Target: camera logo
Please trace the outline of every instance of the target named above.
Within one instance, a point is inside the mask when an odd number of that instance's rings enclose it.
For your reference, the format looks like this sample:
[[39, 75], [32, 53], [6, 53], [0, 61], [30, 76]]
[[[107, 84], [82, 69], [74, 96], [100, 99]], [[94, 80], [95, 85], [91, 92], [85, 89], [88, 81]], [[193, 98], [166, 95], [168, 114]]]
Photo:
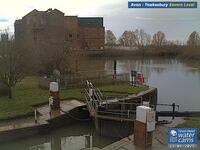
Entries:
[[168, 146], [171, 148], [196, 148], [197, 146], [197, 140], [198, 142], [197, 137], [197, 128], [168, 128]]
[[170, 135], [174, 137], [177, 136], [177, 132], [175, 130], [171, 130]]

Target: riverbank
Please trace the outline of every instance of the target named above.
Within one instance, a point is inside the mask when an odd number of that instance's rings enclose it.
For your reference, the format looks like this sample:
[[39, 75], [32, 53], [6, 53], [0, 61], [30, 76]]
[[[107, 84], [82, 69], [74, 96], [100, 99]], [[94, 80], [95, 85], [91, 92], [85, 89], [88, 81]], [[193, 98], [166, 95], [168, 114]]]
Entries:
[[125, 57], [129, 56], [134, 57], [161, 57], [176, 58], [182, 60], [194, 60], [198, 61], [200, 57], [200, 47], [193, 47], [179, 46], [173, 45], [171, 46], [165, 46], [158, 48], [153, 47], [149, 46], [150, 47], [144, 47], [144, 48], [139, 50], [135, 50], [134, 47], [131, 51], [131, 49], [128, 50], [124, 49], [111, 49], [113, 48], [105, 49], [104, 55], [103, 53], [102, 56], [109, 57]]

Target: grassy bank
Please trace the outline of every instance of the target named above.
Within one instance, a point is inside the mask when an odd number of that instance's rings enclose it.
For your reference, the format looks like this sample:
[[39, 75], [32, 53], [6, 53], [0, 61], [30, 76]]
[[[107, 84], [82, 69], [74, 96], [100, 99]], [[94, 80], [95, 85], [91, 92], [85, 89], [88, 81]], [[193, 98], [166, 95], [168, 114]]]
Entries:
[[[48, 103], [49, 92], [46, 90], [39, 88], [38, 79], [38, 77], [27, 77], [24, 79], [13, 88], [13, 99], [9, 99], [8, 97], [0, 97], [0, 120], [5, 119], [14, 118], [19, 116], [33, 113], [33, 105], [36, 105], [44, 103]], [[121, 83], [117, 84], [112, 84], [103, 86], [103, 85], [98, 88], [102, 91], [105, 96], [114, 96], [119, 95], [117, 96], [122, 96], [139, 92], [147, 89], [147, 87], [134, 87], [130, 85], [124, 83]], [[76, 99], [84, 101], [85, 95], [85, 91], [81, 88], [73, 88], [69, 89], [61, 89], [61, 99]]]
[[128, 50], [118, 49], [120, 50], [116, 49], [105, 49], [105, 51], [104, 55], [107, 56], [117, 56], [115, 57], [119, 56], [121, 57], [124, 56], [150, 56], [167, 57], [175, 57], [181, 54], [183, 49], [185, 48], [182, 46], [165, 46], [157, 48], [152, 46], [146, 46], [141, 49], [137, 50], [137, 49]]
[[182, 51], [180, 55], [178, 57], [185, 60], [195, 60], [199, 61], [200, 57], [200, 47], [185, 47]]
[[198, 139], [200, 139], [200, 117], [192, 117], [188, 118], [184, 118], [187, 120], [182, 124], [180, 124], [176, 127], [183, 128], [197, 128], [198, 132]]
[[120, 57], [124, 56], [125, 57], [129, 56], [134, 57], [150, 57], [148, 56], [155, 57], [169, 57], [178, 58], [184, 60], [199, 60], [200, 56], [200, 47], [191, 47], [183, 46], [171, 45], [167, 45], [158, 48], [151, 46], [146, 46], [139, 50], [125, 50], [119, 49], [121, 50], [113, 49], [106, 49], [104, 55], [104, 56], [111, 57]]

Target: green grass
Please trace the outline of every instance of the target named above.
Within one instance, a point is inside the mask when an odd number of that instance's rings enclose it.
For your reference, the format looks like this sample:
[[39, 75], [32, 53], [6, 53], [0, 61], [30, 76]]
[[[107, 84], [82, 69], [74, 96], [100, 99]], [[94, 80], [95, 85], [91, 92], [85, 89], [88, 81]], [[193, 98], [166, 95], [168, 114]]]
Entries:
[[182, 128], [197, 128], [198, 130], [198, 139], [200, 139], [200, 117], [189, 117], [191, 118], [186, 118], [186, 121], [183, 123], [178, 125], [177, 127]]
[[[33, 105], [43, 104], [44, 103], [48, 103], [49, 93], [49, 92], [50, 91], [39, 88], [39, 86], [38, 77], [26, 77], [19, 83], [13, 88], [13, 99], [9, 99], [8, 97], [0, 97], [0, 120], [12, 118], [33, 113]], [[122, 96], [139, 92], [147, 89], [147, 87], [134, 87], [130, 85], [123, 83], [116, 83], [118, 84], [113, 84], [109, 85], [99, 86], [99, 89], [103, 92], [104, 96]], [[61, 89], [60, 95], [61, 99], [76, 99], [84, 101], [85, 97], [85, 93], [83, 89], [81, 88], [73, 88], [69, 89]]]
[[148, 89], [148, 87], [146, 86], [138, 87], [134, 87], [126, 83], [121, 83], [119, 84], [115, 84], [111, 85], [101, 86], [98, 88], [103, 92], [108, 94], [111, 93], [115, 94], [119, 95], [117, 94], [125, 95], [132, 94], [136, 94], [140, 92]]
[[63, 99], [76, 99], [84, 101], [85, 97], [85, 93], [83, 89], [78, 88], [74, 88], [72, 89], [62, 89], [60, 95], [62, 100]]
[[33, 111], [32, 105], [34, 105], [40, 103], [47, 102], [48, 100], [48, 92], [47, 90], [43, 90], [39, 88], [38, 87], [38, 79], [35, 77], [26, 77], [26, 78], [16, 85], [13, 89], [13, 99], [9, 99], [8, 97], [0, 97], [0, 119], [5, 119], [14, 118], [14, 117], [32, 113]]

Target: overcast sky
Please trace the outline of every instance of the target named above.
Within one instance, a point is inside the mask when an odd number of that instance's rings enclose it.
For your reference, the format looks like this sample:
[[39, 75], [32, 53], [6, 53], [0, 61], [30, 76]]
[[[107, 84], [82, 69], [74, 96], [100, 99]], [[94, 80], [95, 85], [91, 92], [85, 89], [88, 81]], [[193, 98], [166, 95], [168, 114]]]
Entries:
[[[143, 28], [147, 33], [153, 34], [159, 30], [165, 32], [167, 39], [172, 40], [184, 40], [188, 37], [191, 32], [195, 30], [200, 32], [200, 7], [193, 9], [128, 9], [128, 0], [5, 0], [1, 0], [0, 11], [0, 30], [9, 27], [9, 29], [12, 33], [14, 30], [14, 23], [15, 19], [19, 19], [34, 9], [41, 10], [46, 10], [49, 8], [56, 8], [65, 13], [65, 15], [77, 15], [82, 17], [85, 16], [100, 16], [104, 17], [104, 24], [105, 28], [113, 31], [116, 36], [120, 36], [124, 30], [133, 30]], [[191, 0], [183, 0], [186, 1], [193, 1]], [[198, 6], [200, 0], [195, 0], [198, 1]], [[181, 1], [177, 0], [175, 1]]]

